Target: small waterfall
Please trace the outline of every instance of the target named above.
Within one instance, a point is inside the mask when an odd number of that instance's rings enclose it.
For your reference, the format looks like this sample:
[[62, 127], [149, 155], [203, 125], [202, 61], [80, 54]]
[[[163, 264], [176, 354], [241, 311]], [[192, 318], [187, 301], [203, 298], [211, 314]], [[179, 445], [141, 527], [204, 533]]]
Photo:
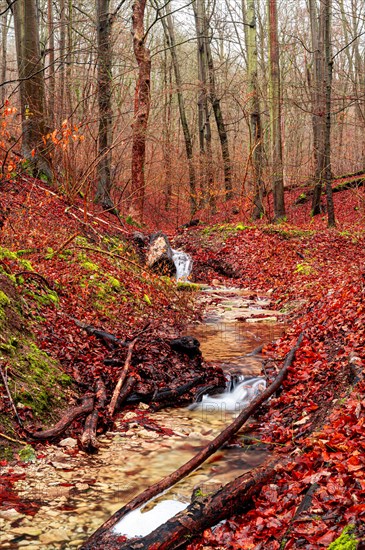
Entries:
[[245, 407], [258, 395], [266, 388], [266, 380], [261, 377], [247, 378], [241, 376], [236, 379], [230, 378], [228, 382], [226, 391], [220, 394], [212, 395], [204, 394], [200, 402], [194, 403], [189, 406], [190, 410], [202, 410], [212, 412], [216, 411], [220, 412], [223, 410], [232, 412], [241, 410]]
[[176, 281], [187, 281], [188, 278], [192, 270], [193, 261], [190, 255], [182, 251], [172, 249], [172, 259], [175, 265], [176, 269]]

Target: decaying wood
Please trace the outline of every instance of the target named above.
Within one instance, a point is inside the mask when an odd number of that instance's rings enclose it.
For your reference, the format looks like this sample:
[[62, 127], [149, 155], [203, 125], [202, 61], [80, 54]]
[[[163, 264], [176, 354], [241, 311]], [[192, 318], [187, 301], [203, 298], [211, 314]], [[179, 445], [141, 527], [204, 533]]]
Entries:
[[99, 447], [99, 445], [96, 434], [97, 426], [99, 415], [99, 410], [102, 410], [104, 408], [107, 396], [106, 391], [105, 385], [102, 379], [98, 378], [96, 381], [96, 402], [94, 410], [88, 415], [85, 421], [84, 431], [81, 437], [81, 446], [84, 451], [88, 452], [92, 452], [96, 451]]
[[282, 384], [293, 361], [296, 353], [303, 339], [303, 333], [301, 333], [296, 343], [287, 355], [282, 368], [273, 382], [242, 411], [236, 419], [228, 426], [213, 440], [204, 447], [190, 460], [179, 468], [174, 472], [148, 488], [134, 498], [110, 517], [86, 542], [82, 547], [83, 550], [89, 550], [97, 548], [97, 542], [124, 516], [129, 512], [135, 509], [169, 488], [189, 474], [203, 463], [208, 458], [213, 454], [237, 432], [250, 417], [254, 413], [256, 412], [263, 402], [273, 395]]
[[[242, 511], [252, 500], [253, 496], [258, 494], [265, 483], [272, 478], [275, 473], [275, 467], [279, 461], [276, 457], [267, 464], [243, 475], [230, 482], [211, 495], [193, 500], [186, 510], [179, 513], [145, 537], [131, 540], [117, 546], [118, 550], [168, 550], [178, 548], [186, 544], [187, 538], [204, 530], [233, 515]], [[108, 545], [108, 550], [114, 547]], [[99, 548], [94, 545], [94, 549]]]
[[113, 416], [117, 401], [121, 391], [122, 387], [127, 375], [129, 369], [133, 351], [137, 338], [135, 338], [129, 345], [126, 360], [113, 393], [111, 401], [108, 407], [109, 416]]
[[136, 382], [136, 380], [133, 376], [129, 376], [126, 380], [119, 394], [116, 405], [115, 410], [120, 410], [122, 406], [131, 392]]
[[54, 427], [44, 431], [38, 432], [33, 433], [27, 432], [27, 435], [33, 439], [40, 440], [44, 440], [51, 439], [57, 437], [63, 433], [71, 424], [75, 419], [85, 414], [92, 412], [94, 405], [94, 394], [87, 393], [83, 398], [81, 405], [74, 407], [67, 412], [62, 418]]
[[70, 317], [75, 323], [78, 327], [86, 331], [88, 335], [92, 335], [99, 339], [108, 349], [115, 349], [120, 346], [127, 347], [128, 343], [118, 338], [114, 335], [105, 331], [96, 328], [91, 325], [86, 324], [76, 319], [77, 318]]
[[[200, 385], [206, 378], [204, 374], [186, 383], [173, 389], [169, 387], [161, 388], [157, 392], [142, 395], [136, 392], [129, 396], [126, 403], [130, 404], [137, 403], [141, 401], [147, 403], [151, 403], [151, 407], [155, 410], [158, 408], [160, 403], [166, 406], [166, 403], [172, 400], [176, 400], [177, 397], [181, 397], [195, 387]], [[197, 395], [201, 395], [202, 392], [207, 393], [208, 388], [211, 390], [220, 388], [223, 390], [225, 389], [220, 385], [210, 385], [199, 388]]]
[[200, 384], [204, 381], [205, 377], [206, 376], [202, 375], [186, 383], [185, 384], [174, 389], [166, 388], [161, 389], [153, 395], [152, 400], [152, 407], [157, 406], [154, 404], [160, 403], [164, 403], [176, 400], [177, 397], [180, 397], [190, 391], [191, 389]]

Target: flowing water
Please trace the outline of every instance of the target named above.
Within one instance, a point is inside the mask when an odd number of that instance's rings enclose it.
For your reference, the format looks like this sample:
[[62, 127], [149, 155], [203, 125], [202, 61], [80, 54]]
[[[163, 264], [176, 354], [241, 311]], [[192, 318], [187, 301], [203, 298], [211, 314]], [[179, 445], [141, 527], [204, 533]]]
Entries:
[[[39, 509], [33, 518], [18, 513], [14, 510], [0, 510], [0, 548], [12, 548], [66, 550], [79, 547], [85, 539], [113, 513], [134, 496], [150, 485], [170, 473], [190, 459], [198, 450], [222, 431], [245, 402], [264, 386], [265, 382], [260, 376], [261, 361], [259, 356], [248, 357], [249, 353], [261, 344], [277, 338], [283, 331], [284, 325], [278, 321], [278, 313], [268, 310], [269, 298], [236, 289], [207, 288], [201, 292], [200, 299], [205, 302], [206, 316], [202, 324], [189, 327], [186, 333], [199, 338], [204, 358], [223, 366], [228, 376], [235, 380], [232, 390], [217, 396], [207, 396], [192, 409], [169, 409], [150, 414], [150, 419], [162, 427], [172, 429], [173, 435], [165, 435], [143, 428], [138, 421], [138, 414], [130, 411], [122, 413], [115, 432], [109, 432], [100, 438], [101, 448], [97, 456], [89, 456], [70, 447], [48, 446], [43, 457], [23, 468], [16, 466], [13, 473], [25, 473], [27, 477], [16, 484], [22, 497], [38, 503]], [[160, 524], [168, 511], [175, 513], [189, 502], [194, 487], [199, 486], [204, 493], [214, 490], [261, 463], [266, 455], [265, 450], [250, 451], [236, 444], [218, 452], [199, 468], [143, 510], [143, 522], [138, 510], [128, 533], [135, 534], [136, 524], [152, 530], [156, 525], [155, 518], [157, 513]], [[127, 432], [118, 432], [123, 419], [129, 423]], [[154, 506], [155, 515], [150, 518], [145, 514]], [[122, 525], [121, 532], [128, 530]]]
[[190, 274], [191, 274], [193, 263], [192, 257], [188, 254], [182, 251], [177, 251], [179, 250], [172, 249], [172, 259], [175, 265], [176, 271], [176, 281], [187, 281]]

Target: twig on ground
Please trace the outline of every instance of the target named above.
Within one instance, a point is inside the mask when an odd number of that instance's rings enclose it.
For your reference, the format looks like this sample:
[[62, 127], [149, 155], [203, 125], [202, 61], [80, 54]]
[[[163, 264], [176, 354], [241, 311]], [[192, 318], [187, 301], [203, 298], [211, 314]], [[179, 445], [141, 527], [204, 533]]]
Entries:
[[14, 402], [11, 395], [9, 387], [7, 381], [7, 376], [4, 372], [1, 366], [0, 367], [0, 374], [9, 400], [12, 408], [14, 412], [15, 416], [20, 427], [24, 428], [23, 427], [22, 421], [18, 413]]
[[133, 349], [136, 343], [137, 339], [136, 337], [129, 345], [126, 360], [115, 388], [112, 397], [111, 401], [108, 407], [108, 411], [111, 417], [113, 416], [116, 404], [125, 379], [127, 375], [131, 360], [132, 356]]

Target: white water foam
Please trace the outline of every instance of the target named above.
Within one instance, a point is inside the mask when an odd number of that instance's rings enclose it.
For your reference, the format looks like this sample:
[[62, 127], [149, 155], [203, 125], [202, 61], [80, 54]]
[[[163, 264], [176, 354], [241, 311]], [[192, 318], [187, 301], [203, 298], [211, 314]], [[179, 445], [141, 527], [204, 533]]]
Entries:
[[186, 508], [190, 504], [172, 500], [166, 500], [158, 503], [150, 510], [143, 512], [143, 507], [137, 509], [130, 512], [119, 521], [113, 528], [114, 533], [124, 535], [129, 538], [146, 536], [152, 532], [171, 518]]
[[188, 278], [192, 270], [193, 261], [190, 255], [182, 251], [172, 249], [172, 259], [175, 265], [176, 269], [176, 280], [187, 281]]
[[240, 379], [238, 383], [223, 393], [214, 395], [203, 395], [202, 400], [199, 402], [194, 403], [188, 407], [192, 410], [203, 410], [211, 412], [217, 411], [218, 412], [223, 410], [232, 412], [240, 410], [247, 406], [250, 402], [266, 388], [266, 382], [264, 378], [260, 377], [254, 377], [256, 378], [244, 379]]

